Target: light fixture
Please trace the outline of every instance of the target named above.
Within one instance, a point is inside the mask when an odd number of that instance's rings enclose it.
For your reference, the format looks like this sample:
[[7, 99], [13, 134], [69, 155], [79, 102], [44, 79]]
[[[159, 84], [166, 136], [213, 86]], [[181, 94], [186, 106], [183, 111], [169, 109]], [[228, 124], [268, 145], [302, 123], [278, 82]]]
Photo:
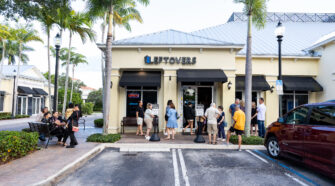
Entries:
[[275, 35], [278, 37], [283, 37], [285, 33], [285, 28], [280, 21], [279, 21], [275, 30]]
[[229, 91], [231, 89], [232, 85], [231, 81], [229, 81], [227, 85]]
[[273, 93], [274, 90], [272, 89], [276, 88], [272, 85], [270, 88], [270, 92]]
[[59, 33], [57, 33], [55, 38], [54, 39], [55, 46], [56, 46], [60, 47], [62, 42], [61, 37]]

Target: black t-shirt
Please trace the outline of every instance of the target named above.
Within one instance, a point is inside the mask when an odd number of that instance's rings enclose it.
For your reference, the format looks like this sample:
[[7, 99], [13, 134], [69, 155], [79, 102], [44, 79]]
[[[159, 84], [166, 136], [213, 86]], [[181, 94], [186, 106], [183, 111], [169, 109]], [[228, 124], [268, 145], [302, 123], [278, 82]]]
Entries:
[[144, 118], [144, 114], [143, 107], [139, 107], [139, 105], [136, 110], [137, 113], [138, 111], [138, 117]]

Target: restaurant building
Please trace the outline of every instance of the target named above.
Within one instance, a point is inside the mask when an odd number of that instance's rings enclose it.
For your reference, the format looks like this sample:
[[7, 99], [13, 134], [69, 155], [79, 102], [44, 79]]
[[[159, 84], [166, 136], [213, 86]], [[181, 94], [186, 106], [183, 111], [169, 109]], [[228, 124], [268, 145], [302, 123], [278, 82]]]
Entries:
[[[113, 44], [111, 88], [111, 104], [109, 133], [117, 133], [121, 131], [121, 122], [124, 117], [134, 117], [138, 101], [141, 100], [145, 103], [159, 104], [159, 129], [164, 129], [164, 118], [166, 103], [171, 99], [176, 105], [178, 113], [183, 115], [183, 106], [191, 101], [195, 106], [203, 105], [205, 110], [213, 102], [224, 107], [225, 114], [229, 116], [229, 105], [233, 103], [235, 98], [244, 99], [244, 88], [247, 18], [241, 13], [233, 13], [227, 23], [188, 33], [170, 29], [164, 31], [116, 41]], [[263, 96], [267, 108], [265, 125], [267, 125], [278, 118], [280, 110], [284, 113], [298, 105], [320, 101], [317, 95], [324, 90], [316, 79], [320, 74], [319, 67], [322, 56], [316, 54], [307, 49], [323, 36], [335, 30], [334, 14], [304, 14], [268, 13], [266, 27], [262, 29], [252, 28], [253, 36], [252, 50], [253, 76], [252, 96], [253, 102]], [[280, 19], [286, 29], [282, 45], [282, 67], [284, 90], [281, 107], [279, 109], [279, 100], [275, 85], [278, 75], [278, 44], [274, 31]], [[179, 118], [179, 132], [183, 126], [185, 121]], [[98, 48], [105, 50], [105, 44], [100, 44]], [[231, 125], [231, 117], [226, 117], [226, 121]], [[128, 128], [125, 132], [131, 132], [135, 128]]]
[[[16, 109], [16, 114], [21, 115], [28, 115], [32, 116], [37, 114], [40, 112], [41, 108], [45, 106], [49, 107], [48, 90], [48, 85], [47, 81], [39, 69], [34, 66], [30, 65], [20, 65], [20, 75], [18, 81], [18, 91]], [[1, 82], [0, 93], [0, 112], [7, 112], [11, 113], [12, 111], [13, 102], [14, 80], [17, 74], [17, 65], [3, 65], [3, 74]], [[53, 96], [53, 85], [51, 90]]]

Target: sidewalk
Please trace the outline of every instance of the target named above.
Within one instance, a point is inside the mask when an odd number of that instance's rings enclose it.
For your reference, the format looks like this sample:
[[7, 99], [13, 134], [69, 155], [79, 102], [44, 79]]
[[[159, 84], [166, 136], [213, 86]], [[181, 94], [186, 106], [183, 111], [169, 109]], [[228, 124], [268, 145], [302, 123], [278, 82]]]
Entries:
[[36, 121], [36, 117], [34, 116], [32, 116], [28, 118], [15, 119], [1, 120], [0, 121], [0, 126], [12, 125], [26, 123]]

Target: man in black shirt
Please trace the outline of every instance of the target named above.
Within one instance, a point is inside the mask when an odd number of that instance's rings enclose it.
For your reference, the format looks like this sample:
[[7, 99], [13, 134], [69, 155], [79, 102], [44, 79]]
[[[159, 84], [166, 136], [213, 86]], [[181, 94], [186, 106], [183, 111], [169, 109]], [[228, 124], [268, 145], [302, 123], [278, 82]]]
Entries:
[[191, 131], [190, 133], [191, 135], [195, 134], [193, 132], [193, 126], [195, 115], [194, 110], [192, 106], [192, 104], [193, 103], [189, 102], [187, 107], [185, 107], [185, 112], [184, 110], [185, 118], [188, 124], [183, 130], [184, 133], [185, 131], [188, 127], [190, 127]]
[[144, 116], [143, 103], [142, 101], [139, 101], [138, 105], [139, 105], [136, 109], [136, 116], [138, 128], [137, 129], [136, 135], [139, 135], [139, 132], [142, 137], [143, 135], [143, 120]]

